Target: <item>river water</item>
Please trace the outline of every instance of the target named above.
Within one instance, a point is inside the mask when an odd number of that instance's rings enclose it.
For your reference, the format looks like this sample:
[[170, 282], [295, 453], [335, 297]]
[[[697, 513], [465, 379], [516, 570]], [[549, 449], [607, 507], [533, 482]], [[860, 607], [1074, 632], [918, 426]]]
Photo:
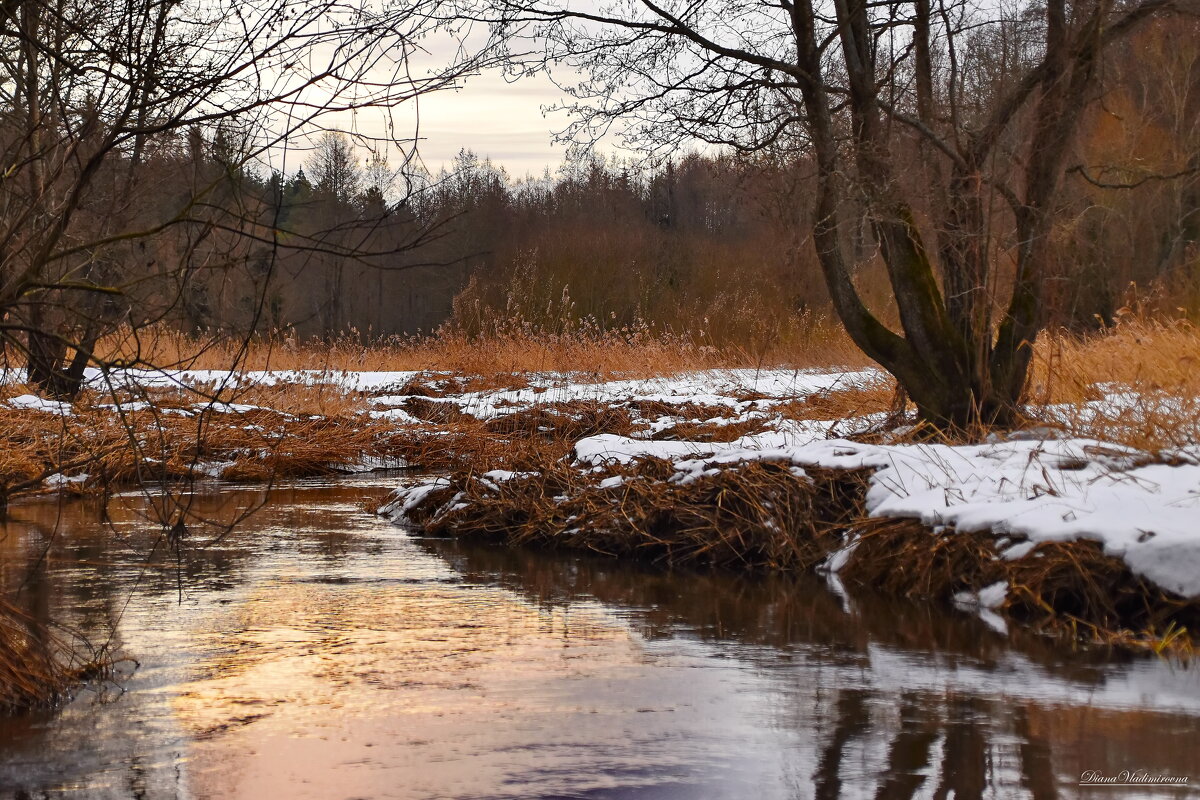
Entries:
[[[195, 530], [178, 552], [166, 547], [136, 497], [117, 502], [108, 522], [85, 501], [37, 502], [16, 506], [0, 531], [0, 579], [28, 612], [114, 643], [125, 657], [112, 681], [90, 687], [58, 711], [0, 721], [0, 798], [626, 798], [1195, 797], [1200, 779], [1200, 669], [1149, 657], [1079, 651], [1019, 632], [1002, 633], [970, 614], [835, 592], [820, 580], [668, 572], [604, 559], [508, 550], [417, 538], [363, 510], [363, 497], [380, 495], [395, 477], [300, 484], [272, 491], [265, 507], [223, 539]], [[1124, 770], [1191, 778], [1189, 788], [1079, 787], [1088, 770], [1115, 778]], [[196, 498], [194, 509], [219, 519], [265, 499], [262, 490], [224, 490]]]

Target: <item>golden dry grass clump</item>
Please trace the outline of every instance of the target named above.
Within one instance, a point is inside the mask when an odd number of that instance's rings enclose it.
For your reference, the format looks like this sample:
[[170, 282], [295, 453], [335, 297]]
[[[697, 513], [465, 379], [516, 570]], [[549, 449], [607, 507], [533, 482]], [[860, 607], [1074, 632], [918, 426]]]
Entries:
[[1034, 402], [1047, 404], [1078, 403], [1098, 399], [1099, 386], [1107, 385], [1133, 391], [1146, 390], [1166, 392], [1181, 396], [1200, 397], [1200, 329], [1186, 320], [1163, 320], [1140, 317], [1125, 317], [1117, 325], [1084, 337], [1063, 332], [1045, 334], [1037, 343], [1030, 384], [1030, 396]]
[[[389, 455], [401, 458], [412, 468], [431, 472], [470, 471], [480, 472], [495, 469], [528, 470], [556, 461], [571, 452], [575, 442], [584, 437], [605, 433], [628, 436], [634, 429], [632, 417], [626, 408], [592, 401], [576, 401], [569, 403], [549, 403], [520, 409], [504, 415], [484, 420], [460, 412], [457, 406], [450, 405], [451, 411], [440, 411], [441, 403], [427, 413], [437, 421], [430, 424], [393, 431], [386, 439]], [[421, 408], [410, 398], [403, 407], [410, 413]]]
[[632, 465], [611, 465], [598, 472], [584, 472], [563, 459], [502, 480], [476, 472], [460, 472], [426, 493], [405, 510], [405, 519], [430, 535], [474, 538], [514, 545], [533, 545], [643, 558], [670, 565], [699, 565], [758, 570], [802, 570], [814, 567], [839, 543], [838, 530], [847, 523], [846, 498], [857, 494], [843, 487], [859, 477], [857, 473], [822, 473], [816, 478], [796, 474], [786, 462], [754, 461], [703, 473], [689, 480], [671, 480], [675, 469], [670, 461], [646, 457]]
[[103, 657], [80, 658], [64, 641], [9, 602], [0, 599], [0, 713], [10, 714], [52, 705], [68, 697], [70, 691], [78, 682], [103, 673], [109, 665]]
[[1114, 327], [1084, 337], [1061, 333], [1044, 335], [1037, 344], [1029, 388], [1033, 419], [1062, 428], [1066, 434], [1123, 444], [1152, 452], [1200, 443], [1200, 330], [1186, 320], [1166, 321], [1127, 315]]
[[604, 433], [628, 436], [633, 430], [633, 421], [627, 408], [596, 401], [582, 400], [569, 403], [559, 402], [541, 404], [487, 420], [483, 426], [488, 432], [511, 438], [533, 438], [551, 441], [562, 440], [573, 443], [583, 438]]

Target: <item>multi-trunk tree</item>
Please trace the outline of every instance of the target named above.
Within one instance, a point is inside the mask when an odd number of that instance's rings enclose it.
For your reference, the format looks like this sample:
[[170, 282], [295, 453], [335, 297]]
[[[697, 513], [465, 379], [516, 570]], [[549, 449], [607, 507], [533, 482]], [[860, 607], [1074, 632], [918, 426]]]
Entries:
[[[926, 419], [951, 427], [1010, 422], [1018, 415], [1034, 342], [1044, 323], [1044, 302], [1051, 263], [1049, 240], [1059, 212], [1059, 189], [1083, 111], [1097, 97], [1106, 48], [1156, 14], [1197, 12], [1196, 0], [1054, 0], [1013, 13], [1001, 4], [970, 6], [957, 0], [769, 0], [626, 0], [601, 9], [589, 4], [496, 0], [469, 13], [488, 19], [513, 41], [513, 69], [529, 71], [566, 63], [583, 78], [569, 89], [578, 97], [576, 134], [602, 134], [619, 118], [631, 123], [626, 132], [643, 149], [663, 154], [690, 140], [747, 150], [783, 148], [802, 154], [816, 177], [811, 212], [811, 237], [834, 308], [857, 345], [896, 377]], [[864, 303], [853, 277], [866, 257], [884, 262], [895, 303], [895, 327]], [[874, 247], [862, 248], [864, 226]]]

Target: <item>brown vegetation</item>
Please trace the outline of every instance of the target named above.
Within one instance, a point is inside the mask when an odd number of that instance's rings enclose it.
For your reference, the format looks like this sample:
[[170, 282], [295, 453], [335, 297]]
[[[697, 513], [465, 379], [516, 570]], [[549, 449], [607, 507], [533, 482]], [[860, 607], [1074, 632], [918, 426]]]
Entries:
[[674, 465], [659, 459], [644, 459], [629, 467], [608, 467], [601, 474], [584, 472], [562, 461], [544, 463], [541, 468], [507, 480], [495, 480], [475, 472], [457, 473], [409, 513], [427, 533], [483, 539], [513, 545], [531, 544], [645, 558], [671, 565], [694, 564], [752, 569], [798, 570], [811, 568], [828, 554], [844, 514], [816, 482], [796, 476], [785, 463], [755, 462], [703, 475], [689, 483], [671, 482]]
[[66, 645], [62, 639], [4, 600], [0, 598], [0, 713], [12, 713], [51, 705], [64, 698], [79, 681], [103, 673], [107, 667], [107, 659], [94, 653], [82, 659], [78, 654], [79, 649]]
[[1155, 646], [1165, 632], [1176, 631], [1174, 649], [1191, 649], [1192, 638], [1187, 632], [1200, 626], [1200, 600], [1179, 598], [1132, 574], [1121, 559], [1103, 553], [1101, 545], [1090, 541], [1042, 542], [1023, 557], [1011, 560], [1001, 558], [995, 536], [985, 533], [956, 531], [951, 528], [933, 530], [914, 519], [861, 519], [854, 524], [856, 547], [838, 576], [849, 583], [909, 598], [951, 602], [957, 593], [975, 591], [1001, 581], [1011, 587], [1000, 610], [1040, 630], [1064, 633], [1094, 641]]
[[960, 592], [974, 592], [1001, 581], [1009, 585], [1008, 595], [998, 610], [1038, 630], [1088, 642], [1191, 652], [1191, 631], [1200, 625], [1200, 600], [1179, 598], [1132, 574], [1124, 563], [1091, 542], [1042, 543], [1021, 559], [1002, 559], [994, 535], [930, 528], [916, 520], [863, 518], [861, 504], [869, 472], [807, 469], [808, 477], [798, 476], [785, 464], [767, 461], [747, 462], [704, 473], [692, 481], [671, 480], [676, 468], [668, 461], [648, 458], [590, 473], [558, 460], [504, 480], [471, 471], [458, 472], [405, 509], [405, 519], [428, 535], [461, 537], [505, 544], [579, 550], [648, 560], [666, 565], [800, 572], [819, 568], [830, 555], [852, 543], [838, 574], [847, 584], [914, 600], [952, 603]]
[[516, 381], [523, 372], [558, 372], [608, 376], [650, 377], [702, 369], [791, 365], [807, 367], [861, 367], [870, 363], [831, 319], [802, 315], [788, 322], [795, 331], [756, 352], [735, 342], [719, 346], [699, 334], [679, 334], [644, 323], [607, 330], [590, 321], [565, 321], [552, 326], [535, 325], [518, 319], [494, 322], [484, 330], [473, 330], [452, 322], [428, 336], [392, 337], [367, 341], [355, 330], [333, 340], [298, 339], [286, 332], [253, 339], [247, 343], [216, 336], [185, 335], [166, 327], [140, 332], [136, 342], [126, 335], [115, 335], [97, 346], [107, 359], [136, 357], [154, 364], [179, 368], [227, 370], [233, 365], [246, 370], [391, 371], [442, 372], [477, 380], [467, 391], [493, 387], [478, 382], [479, 377], [510, 375]]
[[356, 402], [340, 393], [330, 396], [310, 388], [265, 387], [238, 397], [238, 402], [265, 395], [275, 402], [274, 408], [234, 406], [205, 399], [187, 391], [139, 392], [139, 399], [125, 396], [116, 404], [100, 393], [86, 393], [62, 414], [53, 411], [22, 409], [0, 403], [0, 499], [41, 489], [45, 478], [59, 474], [78, 479], [61, 484], [70, 491], [106, 490], [121, 485], [219, 476], [228, 479], [286, 478], [335, 473], [339, 464], [352, 464], [368, 457], [395, 459], [394, 427], [349, 410]]
[[[232, 381], [227, 385], [201, 384], [196, 392], [179, 389], [120, 390], [121, 414], [99, 390], [86, 392], [65, 416], [0, 405], [0, 481], [9, 493], [28, 490], [59, 469], [93, 476], [81, 490], [104, 482], [190, 475], [200, 463], [227, 462], [225, 477], [257, 478], [319, 474], [366, 456], [399, 459], [425, 470], [524, 468], [566, 454], [575, 440], [598, 433], [631, 434], [636, 420], [674, 419], [653, 438], [724, 442], [765, 429], [773, 416], [797, 420], [839, 420], [905, 411], [890, 379], [833, 389], [773, 405], [768, 413], [732, 422], [730, 407], [642, 400], [611, 406], [591, 401], [562, 402], [560, 394], [546, 390], [544, 400], [483, 422], [454, 398], [466, 392], [530, 387], [528, 366], [575, 367], [574, 380], [601, 380], [617, 377], [665, 377], [695, 368], [728, 368], [746, 363], [736, 351], [702, 351], [672, 337], [564, 334], [558, 338], [511, 334], [476, 340], [449, 328], [436, 337], [364, 347], [350, 338], [331, 344], [255, 341], [244, 352], [243, 363], [257, 368], [312, 368], [311, 383]], [[1160, 321], [1141, 315], [1126, 315], [1116, 326], [1086, 336], [1063, 331], [1039, 340], [1031, 382], [1028, 426], [1050, 426], [1069, 433], [1156, 452], [1200, 441], [1199, 331], [1187, 321]], [[426, 368], [383, 390], [400, 397], [392, 406], [371, 404], [372, 394], [339, 386], [338, 373], [343, 370], [398, 371], [419, 366]], [[162, 329], [140, 341], [162, 360], [181, 359], [196, 341]], [[370, 418], [366, 411], [398, 406], [424, 424], [408, 426]], [[837, 347], [797, 355], [786, 363], [799, 368], [826, 365], [819, 356], [844, 352]], [[226, 364], [234, 345], [202, 351], [196, 366]], [[211, 400], [257, 406], [239, 413], [220, 405], [201, 414]], [[1114, 391], [1128, 395], [1121, 405], [1096, 403]], [[474, 364], [476, 372], [452, 372], [450, 366]], [[26, 393], [26, 387], [9, 385], [7, 395]]]

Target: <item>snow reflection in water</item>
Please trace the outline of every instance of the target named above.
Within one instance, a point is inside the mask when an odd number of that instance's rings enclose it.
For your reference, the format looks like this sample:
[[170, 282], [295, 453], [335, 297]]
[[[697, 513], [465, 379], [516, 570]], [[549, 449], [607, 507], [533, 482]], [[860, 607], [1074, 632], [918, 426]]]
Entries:
[[[1181, 776], [1200, 769], [1200, 672], [1153, 659], [1076, 653], [1019, 633], [1004, 638], [977, 620], [940, 610], [863, 597], [841, 599], [813, 580], [672, 574], [610, 561], [508, 551], [418, 539], [359, 510], [359, 497], [382, 490], [378, 480], [278, 489], [270, 505], [220, 544], [162, 560], [141, 568], [153, 531], [130, 512], [105, 529], [84, 503], [17, 507], [0, 544], [5, 584], [27, 583], [20, 600], [31, 612], [101, 634], [113, 620], [122, 650], [143, 666], [103, 692], [87, 691], [60, 713], [0, 722], [0, 790], [13, 797], [165, 798], [820, 797], [1075, 797], [1081, 771], [1138, 769]], [[253, 501], [253, 493], [226, 492], [201, 502], [228, 508]], [[26, 565], [49, 546], [49, 557], [31, 573]]]

